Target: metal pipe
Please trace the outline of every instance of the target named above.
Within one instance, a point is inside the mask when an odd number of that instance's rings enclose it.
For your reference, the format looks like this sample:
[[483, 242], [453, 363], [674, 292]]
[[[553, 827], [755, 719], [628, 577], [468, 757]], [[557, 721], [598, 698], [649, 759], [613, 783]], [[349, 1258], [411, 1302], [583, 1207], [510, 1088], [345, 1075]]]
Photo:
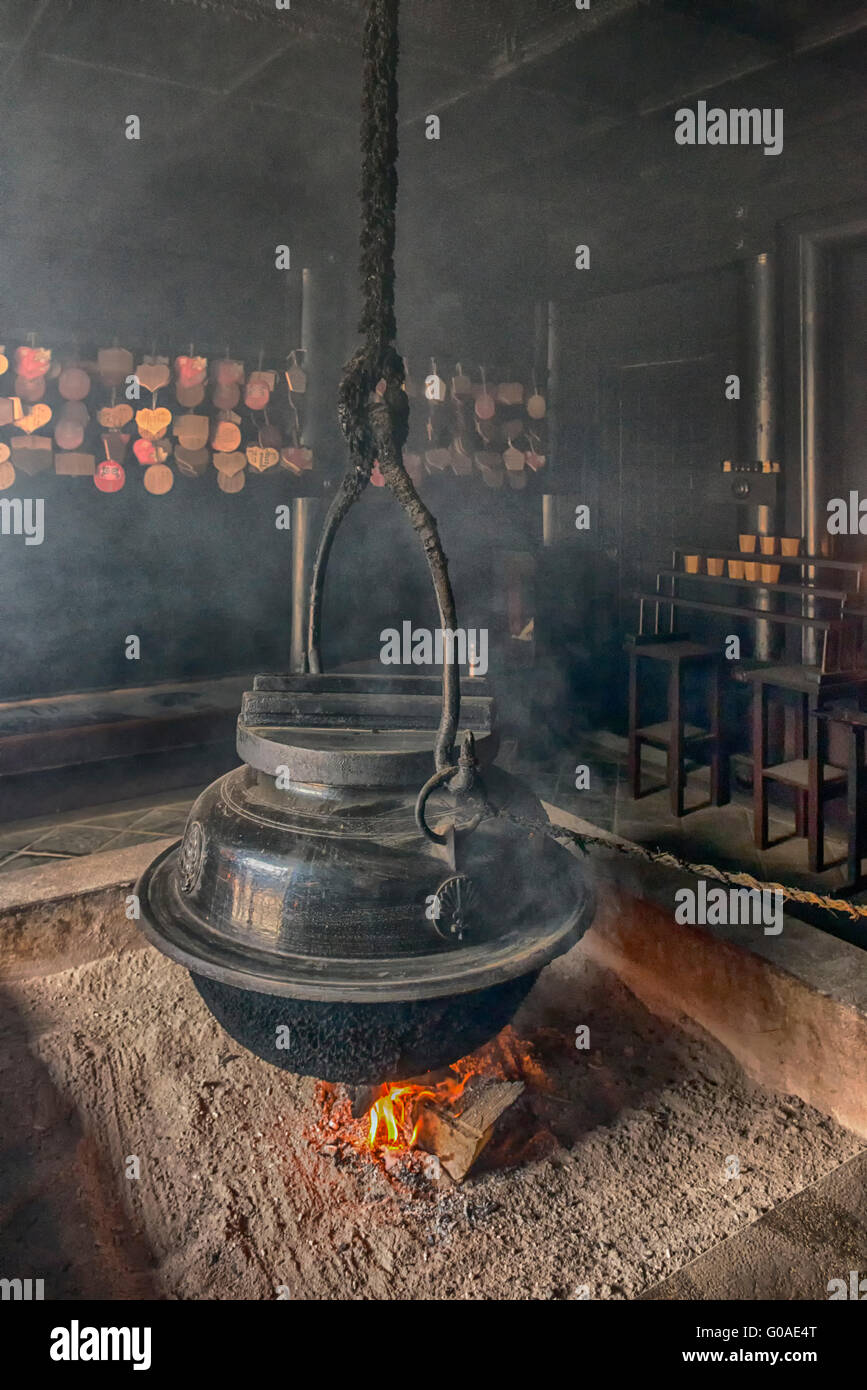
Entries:
[[[292, 583], [291, 616], [290, 670], [301, 674], [307, 670], [307, 607], [311, 573], [315, 523], [318, 510], [316, 499], [296, 497], [291, 502]], [[303, 351], [303, 365], [307, 375], [307, 394], [304, 439], [305, 447], [315, 448], [320, 441], [319, 420], [322, 392], [322, 365], [317, 359], [315, 326], [315, 279], [312, 271], [306, 267], [302, 272], [301, 318], [301, 347]]]
[[[777, 347], [776, 332], [775, 259], [770, 253], [761, 253], [747, 265], [747, 312], [750, 371], [749, 394], [749, 414], [745, 424], [746, 458], [763, 463], [774, 461], [777, 455], [778, 436], [777, 425]], [[774, 660], [780, 653], [783, 639], [778, 625], [756, 621], [754, 655], [764, 661]], [[775, 534], [776, 518], [769, 506], [760, 506], [752, 512], [747, 529], [766, 535]], [[759, 589], [755, 595], [755, 605], [758, 610], [773, 611], [776, 598], [766, 589]]]
[[[824, 253], [813, 238], [803, 236], [800, 241], [799, 292], [800, 366], [801, 390], [800, 410], [801, 504], [801, 526], [808, 554], [820, 554], [825, 534], [822, 496], [821, 433], [819, 386], [819, 370], [821, 350], [820, 285]], [[803, 635], [803, 659], [808, 664], [815, 665], [819, 659], [816, 633], [809, 628]], [[815, 616], [813, 599], [807, 598], [806, 616]], [[806, 576], [809, 582], [815, 583], [816, 573], [811, 567]]]

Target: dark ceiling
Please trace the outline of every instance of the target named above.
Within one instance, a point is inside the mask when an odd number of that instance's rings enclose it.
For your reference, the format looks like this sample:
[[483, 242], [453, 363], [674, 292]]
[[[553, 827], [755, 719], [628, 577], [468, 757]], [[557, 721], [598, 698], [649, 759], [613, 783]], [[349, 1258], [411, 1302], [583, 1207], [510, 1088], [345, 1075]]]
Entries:
[[[193, 251], [234, 269], [264, 248], [288, 239], [303, 260], [351, 256], [355, 229], [356, 152], [363, 0], [291, 0], [290, 10], [278, 10], [273, 0], [0, 0], [0, 106], [7, 157], [0, 220], [0, 244], [26, 244], [45, 261], [76, 245], [84, 256], [99, 246], [110, 272], [120, 254], [135, 258], [145, 243], [177, 256]], [[577, 11], [573, 0], [404, 0], [402, 11], [401, 105], [402, 255], [424, 253], [437, 271], [479, 255], [486, 270], [544, 268], [589, 226], [615, 242], [629, 189], [643, 189], [653, 206], [657, 243], [670, 235], [670, 113], [681, 101], [727, 89], [769, 106], [785, 94], [789, 129], [812, 130], [824, 120], [865, 110], [867, 6], [852, 0], [592, 0], [588, 11]], [[786, 178], [785, 170], [759, 155], [753, 166], [760, 180]], [[124, 137], [124, 119], [131, 112], [142, 118], [142, 140], [133, 147]], [[444, 133], [438, 145], [424, 139], [424, 116], [438, 113]]]

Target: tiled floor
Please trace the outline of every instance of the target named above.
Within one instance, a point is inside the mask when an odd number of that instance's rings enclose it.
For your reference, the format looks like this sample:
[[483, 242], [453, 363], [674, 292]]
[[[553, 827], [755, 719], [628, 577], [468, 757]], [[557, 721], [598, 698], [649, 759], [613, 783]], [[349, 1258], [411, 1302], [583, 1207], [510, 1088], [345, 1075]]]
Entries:
[[72, 858], [112, 849], [126, 848], [143, 842], [182, 834], [190, 806], [202, 788], [194, 787], [157, 796], [89, 808], [57, 817], [45, 817], [32, 821], [0, 825], [0, 873], [41, 867], [52, 860]]

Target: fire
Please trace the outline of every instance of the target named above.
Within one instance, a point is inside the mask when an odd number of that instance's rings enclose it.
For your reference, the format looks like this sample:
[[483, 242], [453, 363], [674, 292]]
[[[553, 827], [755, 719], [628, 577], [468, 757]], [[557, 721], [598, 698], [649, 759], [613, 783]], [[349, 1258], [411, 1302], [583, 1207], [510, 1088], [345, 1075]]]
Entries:
[[355, 1119], [348, 1094], [338, 1086], [322, 1082], [318, 1083], [319, 1120], [310, 1129], [308, 1137], [315, 1147], [330, 1155], [350, 1149], [374, 1162], [421, 1153], [426, 1140], [424, 1119], [429, 1107], [449, 1110], [456, 1117], [462, 1112], [461, 1097], [474, 1076], [523, 1081], [537, 1093], [551, 1090], [551, 1083], [536, 1055], [535, 1040], [542, 1037], [537, 1029], [533, 1042], [520, 1038], [510, 1024], [494, 1039], [476, 1052], [452, 1064], [444, 1076], [422, 1078], [415, 1082], [402, 1081], [383, 1085], [365, 1114]]
[[419, 1110], [423, 1102], [453, 1105], [463, 1092], [470, 1074], [462, 1079], [456, 1076], [447, 1078], [433, 1086], [413, 1084], [386, 1084], [369, 1112], [369, 1128], [367, 1146], [372, 1149], [382, 1146], [387, 1149], [415, 1148], [422, 1120]]

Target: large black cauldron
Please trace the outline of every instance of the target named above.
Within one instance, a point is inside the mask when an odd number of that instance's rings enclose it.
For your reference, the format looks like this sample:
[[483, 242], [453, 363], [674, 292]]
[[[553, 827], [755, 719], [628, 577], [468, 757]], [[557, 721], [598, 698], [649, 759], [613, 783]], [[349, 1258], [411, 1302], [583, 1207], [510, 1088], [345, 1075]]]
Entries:
[[[577, 942], [592, 918], [593, 899], [577, 859], [548, 837], [498, 817], [475, 821], [448, 790], [434, 792], [426, 807], [427, 824], [454, 824], [441, 846], [420, 835], [414, 817], [417, 791], [428, 776], [440, 708], [439, 681], [418, 677], [259, 676], [242, 704], [237, 745], [245, 764], [208, 787], [191, 809], [183, 840], [152, 863], [138, 884], [144, 930], [152, 943], [187, 968], [213, 1015], [238, 1043], [278, 1067], [354, 1084], [400, 1079], [452, 1062], [491, 1037], [511, 1018], [545, 964]], [[488, 802], [527, 821], [545, 822], [544, 812], [534, 796], [494, 765], [493, 702], [471, 681], [462, 703], [462, 729], [471, 731]]]

